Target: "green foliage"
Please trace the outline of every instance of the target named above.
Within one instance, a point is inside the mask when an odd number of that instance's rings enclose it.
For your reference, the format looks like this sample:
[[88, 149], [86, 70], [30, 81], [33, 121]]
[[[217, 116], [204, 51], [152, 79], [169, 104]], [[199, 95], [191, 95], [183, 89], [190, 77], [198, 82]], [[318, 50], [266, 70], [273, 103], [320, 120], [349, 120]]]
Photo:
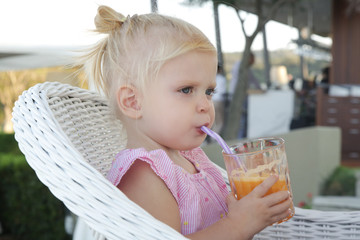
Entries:
[[[8, 153], [17, 154], [21, 154], [21, 152], [18, 147], [18, 145], [14, 137], [14, 134], [0, 134], [0, 153]], [[0, 163], [1, 165], [1, 161]]]
[[344, 196], [355, 196], [355, 189], [356, 179], [355, 174], [356, 168], [352, 168], [341, 166], [337, 168], [336, 168], [332, 174], [325, 180], [322, 191], [322, 195]]
[[3, 143], [7, 141], [9, 146], [5, 149], [8, 153], [0, 153], [0, 219], [3, 229], [3, 234], [9, 236], [13, 239], [30, 240], [34, 239], [41, 240], [55, 239], [56, 240], [65, 240], [70, 238], [65, 232], [64, 227], [65, 209], [62, 203], [52, 195], [50, 191], [39, 181], [36, 175], [27, 163], [24, 156], [18, 153], [14, 146], [14, 140], [11, 140], [11, 135], [0, 135], [2, 151], [4, 151]]
[[302, 201], [298, 203], [298, 207], [305, 209], [312, 209], [312, 197], [313, 199], [312, 193], [309, 192], [307, 195], [307, 199], [304, 201]]

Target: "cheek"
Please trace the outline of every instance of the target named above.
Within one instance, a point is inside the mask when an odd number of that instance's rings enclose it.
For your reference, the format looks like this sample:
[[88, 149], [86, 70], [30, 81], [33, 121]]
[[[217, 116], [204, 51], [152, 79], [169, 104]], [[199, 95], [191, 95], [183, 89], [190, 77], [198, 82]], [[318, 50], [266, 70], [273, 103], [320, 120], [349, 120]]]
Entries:
[[180, 116], [179, 112], [176, 108], [175, 106], [170, 106], [165, 102], [161, 103], [157, 103], [156, 107], [153, 107], [153, 110], [149, 113], [153, 123], [157, 125], [159, 127], [163, 129], [165, 129], [170, 127], [175, 124], [174, 123], [178, 121]]
[[210, 111], [209, 111], [212, 123], [214, 122], [216, 112], [215, 111], [214, 104], [211, 104], [211, 106]]
[[186, 121], [186, 116], [189, 115], [184, 112], [183, 112], [181, 108], [174, 106], [170, 106], [165, 112], [164, 110], [162, 116], [163, 120], [163, 124], [166, 125], [173, 127], [179, 126], [182, 122]]

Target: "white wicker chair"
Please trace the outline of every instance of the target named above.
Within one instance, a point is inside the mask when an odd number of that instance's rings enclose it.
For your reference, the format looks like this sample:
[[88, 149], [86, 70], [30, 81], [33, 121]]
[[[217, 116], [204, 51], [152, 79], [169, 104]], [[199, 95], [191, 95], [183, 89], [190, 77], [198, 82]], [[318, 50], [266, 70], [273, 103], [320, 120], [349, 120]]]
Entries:
[[[51, 82], [39, 84], [24, 92], [19, 98], [14, 107], [13, 118], [15, 137], [30, 166], [34, 169], [38, 177], [51, 191], [60, 200], [74, 213], [83, 219], [94, 230], [109, 239], [186, 239], [168, 226], [158, 221], [137, 205], [131, 201], [105, 178], [107, 172], [116, 153], [123, 148], [126, 138], [121, 123], [111, 115], [106, 100], [96, 93], [65, 84]], [[268, 227], [256, 236], [255, 239], [360, 239], [360, 212], [326, 212], [296, 208], [296, 214], [291, 220], [279, 225]], [[227, 181], [226, 171], [220, 169], [224, 177]]]

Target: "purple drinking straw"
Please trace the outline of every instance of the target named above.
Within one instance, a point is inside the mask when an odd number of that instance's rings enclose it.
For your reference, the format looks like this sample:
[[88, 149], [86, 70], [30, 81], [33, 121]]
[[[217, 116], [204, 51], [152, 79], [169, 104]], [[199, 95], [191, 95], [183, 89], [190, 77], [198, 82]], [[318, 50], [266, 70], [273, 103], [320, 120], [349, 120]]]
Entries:
[[223, 139], [215, 132], [204, 126], [203, 127], [202, 125], [201, 130], [204, 132], [208, 135], [215, 139], [223, 149], [225, 153], [230, 154], [232, 154], [232, 152], [229, 147]]
[[[225, 153], [229, 154], [233, 154], [231, 150], [224, 140], [215, 132], [208, 128], [204, 126], [202, 126], [201, 129], [202, 131], [216, 140], [223, 149]], [[243, 164], [241, 160], [240, 162], [245, 172], [247, 172], [247, 170], [245, 166]], [[238, 158], [240, 156], [235, 156], [235, 158]]]

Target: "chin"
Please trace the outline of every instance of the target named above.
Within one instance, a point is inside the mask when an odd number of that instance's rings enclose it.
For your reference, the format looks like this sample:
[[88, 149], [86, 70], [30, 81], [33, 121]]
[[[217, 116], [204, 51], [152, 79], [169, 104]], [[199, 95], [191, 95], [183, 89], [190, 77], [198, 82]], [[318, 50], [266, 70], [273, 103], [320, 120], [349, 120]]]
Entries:
[[203, 141], [199, 143], [198, 143], [183, 145], [178, 147], [178, 150], [181, 151], [188, 151], [201, 146], [201, 145]]
[[195, 143], [190, 146], [189, 146], [187, 150], [189, 150], [202, 146], [200, 145], [204, 142], [205, 138], [203, 140]]
[[175, 149], [181, 151], [186, 151], [191, 150], [195, 148], [200, 147], [204, 141], [206, 137], [206, 135], [204, 135], [204, 136], [192, 138], [187, 141], [184, 139], [180, 142], [175, 143], [171, 146], [169, 145], [166, 147], [173, 149]]

